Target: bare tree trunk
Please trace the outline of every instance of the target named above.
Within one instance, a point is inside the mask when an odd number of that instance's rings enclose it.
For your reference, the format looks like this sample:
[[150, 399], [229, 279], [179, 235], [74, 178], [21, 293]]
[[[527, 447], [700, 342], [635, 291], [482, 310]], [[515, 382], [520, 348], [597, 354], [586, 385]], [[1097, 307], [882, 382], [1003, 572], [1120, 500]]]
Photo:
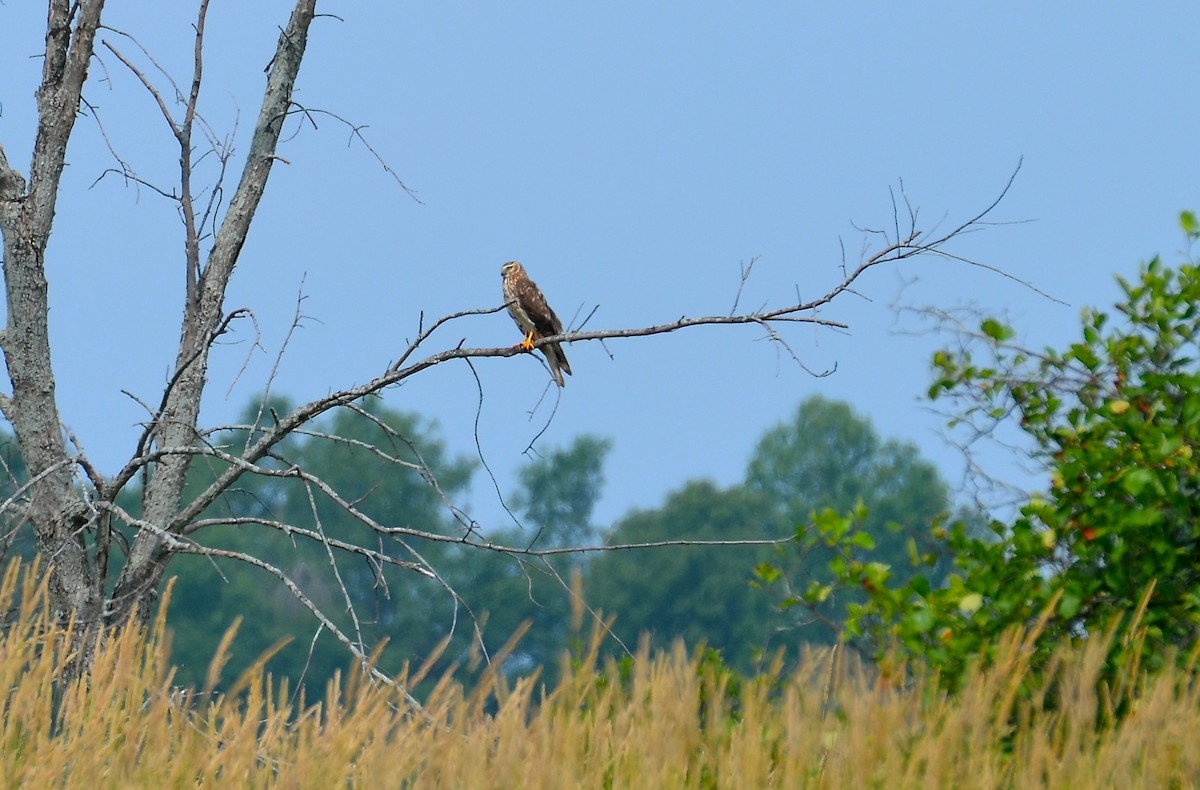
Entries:
[[[147, 77], [106, 41], [105, 46], [134, 72], [157, 101], [180, 149], [180, 186], [156, 192], [177, 201], [185, 226], [186, 282], [183, 315], [174, 372], [133, 456], [115, 477], [106, 481], [65, 437], [58, 412], [48, 330], [49, 294], [43, 265], [65, 159], [100, 24], [104, 0], [50, 0], [43, 74], [37, 94], [38, 126], [28, 179], [11, 165], [0, 146], [0, 227], [8, 314], [0, 342], [13, 392], [0, 395], [0, 411], [13, 427], [29, 477], [22, 489], [41, 553], [50, 569], [50, 593], [60, 618], [78, 623], [76, 654], [67, 674], [87, 670], [98, 630], [149, 616], [170, 557], [181, 552], [241, 561], [276, 579], [376, 677], [382, 677], [371, 661], [351, 595], [337, 573], [334, 550], [362, 558], [375, 567], [401, 567], [456, 594], [429, 563], [414, 551], [411, 561], [380, 548], [332, 540], [322, 530], [257, 518], [238, 522], [321, 543], [353, 624], [341, 627], [281, 568], [251, 554], [203, 545], [194, 537], [200, 529], [227, 521], [204, 518], [204, 511], [244, 475], [296, 479], [378, 537], [403, 545], [407, 537], [466, 545], [523, 559], [595, 550], [591, 547], [538, 550], [478, 541], [474, 524], [446, 499], [446, 504], [465, 529], [463, 536], [378, 522], [325, 481], [302, 468], [259, 464], [279, 443], [325, 413], [342, 408], [444, 362], [516, 355], [522, 347], [468, 348], [464, 342], [424, 357], [432, 334], [451, 322], [504, 308], [465, 310], [419, 325], [417, 335], [394, 364], [368, 382], [338, 390], [292, 409], [266, 426], [253, 425], [241, 453], [203, 444], [197, 424], [212, 346], [237, 313], [225, 314], [224, 296], [272, 170], [284, 121], [295, 108], [292, 98], [317, 0], [297, 0], [278, 41], [240, 180], [222, 216], [206, 261], [201, 267], [199, 227], [211, 227], [208, 210], [197, 222], [191, 180], [195, 151], [191, 140], [201, 82], [204, 23], [209, 0], [199, 0], [193, 80], [181, 120]], [[845, 328], [845, 324], [816, 315], [873, 267], [923, 255], [949, 255], [941, 249], [963, 232], [976, 228], [1008, 190], [980, 214], [941, 235], [918, 232], [913, 211], [909, 236], [879, 234], [885, 243], [855, 267], [843, 267], [841, 282], [814, 300], [739, 314], [737, 298], [729, 315], [693, 317], [647, 327], [570, 333], [538, 339], [536, 345], [657, 335], [701, 325], [757, 325], [803, 367], [803, 363], [774, 327], [794, 323]], [[183, 500], [188, 471], [196, 454], [215, 458], [225, 466], [203, 491]], [[111, 520], [135, 532], [110, 593], [107, 575]], [[141, 513], [132, 514], [116, 504], [117, 495], [138, 475], [143, 475]], [[432, 471], [421, 462], [421, 475], [440, 493]], [[383, 452], [385, 462], [401, 463]]]
[[[48, 286], [44, 271], [44, 256], [53, 222], [59, 185], [101, 14], [104, 0], [84, 0], [75, 6], [65, 0], [50, 2], [42, 81], [37, 93], [39, 118], [28, 185], [0, 150], [0, 229], [3, 233], [8, 322], [0, 341], [12, 386], [11, 397], [0, 403], [15, 432], [32, 481], [29, 517], [36, 530], [40, 551], [51, 566], [51, 593], [61, 616], [73, 615], [85, 627], [100, 623], [103, 596], [81, 532], [89, 522], [88, 510], [72, 484], [74, 460], [66, 448], [58, 412], [48, 335]], [[90, 641], [83, 645], [85, 657], [90, 653]]]
[[[155, 422], [153, 440], [159, 451], [193, 447], [198, 440], [197, 423], [211, 346], [222, 330], [225, 291], [261, 199], [275, 158], [279, 137], [291, 103], [293, 89], [305, 51], [309, 27], [314, 16], [316, 0], [299, 0], [278, 42], [245, 167], [206, 264], [195, 283], [189, 282], [174, 377]], [[147, 617], [171, 552], [161, 534], [143, 529], [138, 535], [113, 594], [110, 617], [115, 622], [123, 622], [135, 611]], [[167, 530], [181, 509], [184, 484], [193, 454], [168, 452], [155, 466], [143, 494], [143, 520]]]
[[[211, 345], [222, 330], [224, 294], [267, 182], [305, 48], [317, 0], [298, 0], [278, 42], [245, 168], [204, 269], [191, 265], [175, 373], [148, 438], [161, 455], [143, 492], [143, 522], [160, 529], [141, 529], [106, 608], [103, 566], [106, 552], [89, 553], [85, 531], [101, 522], [101, 513], [73, 483], [74, 466], [87, 464], [72, 454], [65, 441], [58, 412], [48, 332], [48, 285], [44, 272], [44, 254], [52, 226], [65, 157], [100, 22], [103, 0], [84, 0], [75, 6], [65, 0], [50, 0], [43, 81], [37, 95], [39, 122], [28, 182], [9, 162], [0, 147], [0, 229], [3, 239], [8, 322], [0, 341], [12, 386], [12, 396], [0, 396], [0, 409], [12, 425], [31, 479], [29, 517], [37, 532], [39, 550], [51, 566], [51, 594], [62, 618], [73, 617], [80, 627], [81, 667], [88, 665], [96, 628], [105, 623], [123, 625], [135, 611], [147, 616], [171, 553], [165, 531], [181, 509], [181, 497], [191, 455], [170, 453], [170, 449], [192, 447], [197, 441], [196, 427]], [[90, 474], [100, 505], [113, 493], [97, 475]], [[190, 157], [190, 144], [181, 154]]]

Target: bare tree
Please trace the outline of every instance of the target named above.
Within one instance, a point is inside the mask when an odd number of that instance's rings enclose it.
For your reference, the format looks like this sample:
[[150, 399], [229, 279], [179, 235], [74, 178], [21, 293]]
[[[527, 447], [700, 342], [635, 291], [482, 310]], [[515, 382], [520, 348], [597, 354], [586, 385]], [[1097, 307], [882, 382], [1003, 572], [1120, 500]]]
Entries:
[[[98, 628], [121, 626], [149, 612], [171, 557], [183, 553], [233, 558], [260, 568], [293, 593], [320, 623], [365, 662], [372, 649], [354, 629], [341, 629], [284, 570], [258, 557], [201, 544], [204, 529], [231, 520], [206, 517], [206, 510], [248, 474], [301, 480], [313, 496], [333, 502], [379, 537], [379, 545], [360, 545], [330, 539], [320, 529], [251, 517], [235, 523], [285, 531], [291, 536], [322, 543], [329, 552], [356, 555], [372, 565], [404, 568], [435, 584], [442, 583], [437, 569], [415, 552], [404, 554], [380, 546], [413, 538], [458, 543], [535, 562], [556, 553], [601, 550], [597, 547], [536, 549], [489, 543], [449, 500], [445, 504], [464, 524], [460, 535], [449, 536], [409, 526], [378, 523], [345, 496], [306, 469], [280, 462], [273, 454], [284, 438], [311, 430], [312, 420], [336, 408], [355, 408], [358, 401], [442, 363], [524, 353], [513, 347], [469, 348], [460, 343], [438, 349], [433, 338], [444, 326], [504, 308], [466, 309], [428, 323], [395, 362], [380, 361], [380, 375], [246, 427], [251, 438], [240, 450], [218, 446], [209, 440], [219, 428], [204, 428], [198, 420], [211, 349], [239, 312], [225, 312], [225, 295], [277, 156], [281, 133], [289, 118], [311, 112], [294, 103], [293, 92], [316, 11], [316, 0], [297, 0], [280, 35], [238, 183], [223, 206], [210, 186], [203, 201], [193, 179], [200, 133], [220, 159], [222, 179], [231, 158], [198, 113], [208, 0], [199, 0], [191, 82], [168, 98], [115, 43], [103, 44], [152, 94], [179, 149], [179, 185], [168, 190], [140, 180], [118, 156], [119, 172], [177, 203], [185, 231], [184, 289], [179, 342], [173, 370], [132, 457], [111, 479], [100, 474], [62, 425], [56, 400], [53, 360], [48, 338], [48, 302], [44, 255], [52, 227], [67, 147], [79, 112], [87, 104], [82, 95], [102, 27], [103, 0], [50, 0], [42, 80], [36, 95], [38, 118], [32, 163], [24, 175], [10, 164], [0, 146], [0, 221], [8, 322], [0, 341], [12, 392], [0, 396], [0, 410], [15, 432], [28, 473], [27, 482], [3, 507], [18, 508], [36, 532], [38, 549], [49, 567], [52, 596], [60, 615], [79, 624], [80, 667], [86, 667]], [[841, 278], [822, 296], [751, 312], [740, 311], [738, 298], [728, 315], [683, 318], [653, 326], [570, 332], [537, 343], [590, 341], [658, 335], [701, 325], [757, 324], [802, 365], [780, 331], [790, 322], [842, 328], [846, 325], [817, 313], [849, 290], [873, 267], [931, 254], [962, 261], [947, 250], [948, 241], [980, 225], [995, 204], [944, 232], [919, 232], [915, 213], [901, 200], [892, 229], [864, 234], [874, 245], [855, 262], [843, 262]], [[195, 459], [206, 456], [221, 461], [223, 471], [199, 492], [185, 496], [185, 480]], [[135, 515], [118, 505], [118, 495], [139, 480], [141, 507]], [[212, 247], [206, 257], [200, 253], [206, 227], [212, 229]], [[120, 569], [114, 579], [107, 577], [110, 565]], [[401, 463], [400, 459], [382, 454], [384, 462]]]

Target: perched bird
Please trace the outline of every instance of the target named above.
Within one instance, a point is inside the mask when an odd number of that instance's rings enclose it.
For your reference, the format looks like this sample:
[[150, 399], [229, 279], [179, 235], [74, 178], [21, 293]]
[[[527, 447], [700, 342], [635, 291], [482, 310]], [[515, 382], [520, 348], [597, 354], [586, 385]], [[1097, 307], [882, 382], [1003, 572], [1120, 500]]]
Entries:
[[[561, 334], [563, 330], [561, 321], [550, 307], [538, 286], [528, 277], [522, 264], [512, 260], [501, 267], [503, 297], [509, 313], [525, 336], [519, 347], [532, 352], [534, 340]], [[552, 374], [559, 387], [565, 387], [564, 372], [570, 376], [572, 371], [560, 344], [556, 342], [540, 346]]]

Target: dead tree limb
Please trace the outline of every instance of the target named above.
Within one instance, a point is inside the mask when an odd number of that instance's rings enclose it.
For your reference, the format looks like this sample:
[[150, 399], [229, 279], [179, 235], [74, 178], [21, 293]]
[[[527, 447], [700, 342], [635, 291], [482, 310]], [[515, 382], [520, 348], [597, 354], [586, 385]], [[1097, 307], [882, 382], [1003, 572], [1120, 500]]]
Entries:
[[[526, 547], [501, 545], [482, 538], [475, 523], [454, 508], [415, 445], [406, 447], [416, 460], [379, 449], [378, 460], [418, 471], [464, 528], [456, 535], [373, 519], [352, 497], [312, 472], [282, 459], [285, 438], [322, 436], [314, 421], [337, 408], [352, 409], [371, 421], [358, 402], [445, 362], [479, 360], [525, 353], [515, 347], [468, 346], [465, 337], [435, 345], [449, 327], [504, 308], [466, 309], [418, 326], [417, 337], [371, 381], [343, 388], [249, 427], [236, 452], [216, 445], [220, 429], [202, 429], [198, 420], [212, 349], [231, 322], [246, 312], [226, 308], [225, 297], [275, 162], [285, 123], [293, 116], [314, 124], [319, 113], [345, 123], [360, 141], [362, 126], [295, 102], [294, 91], [316, 10], [316, 0], [296, 0], [271, 56], [262, 100], [238, 183], [226, 203], [222, 184], [232, 155], [200, 115], [208, 0], [198, 0], [191, 74], [184, 90], [170, 80], [181, 114], [136, 62], [106, 41], [105, 47], [126, 66], [156, 102], [179, 151], [179, 186], [154, 191], [178, 203], [183, 221], [185, 283], [175, 364], [160, 399], [144, 403], [150, 416], [130, 459], [112, 479], [104, 479], [61, 425], [48, 334], [49, 300], [44, 260], [66, 156], [101, 23], [103, 0], [50, 0], [42, 79], [36, 95], [38, 121], [29, 173], [18, 172], [0, 146], [0, 233], [3, 239], [7, 323], [0, 340], [12, 392], [0, 394], [0, 411], [13, 426], [28, 473], [25, 483], [0, 508], [16, 510], [35, 527], [39, 549], [51, 571], [50, 590], [59, 613], [78, 624], [77, 667], [87, 667], [96, 631], [149, 616], [170, 557], [184, 553], [241, 561], [275, 577], [331, 633], [374, 673], [361, 623], [334, 558], [344, 553], [378, 568], [395, 567], [442, 586], [460, 603], [457, 594], [416, 546], [417, 539], [542, 562], [558, 554], [689, 545], [769, 545], [779, 541], [675, 541], [625, 546]], [[746, 265], [729, 315], [687, 317], [643, 327], [578, 330], [538, 340], [536, 345], [640, 338], [711, 326], [755, 325], [802, 364], [781, 329], [795, 323], [845, 329], [848, 325], [822, 313], [874, 268], [922, 256], [978, 267], [949, 248], [953, 240], [982, 226], [1008, 188], [991, 205], [943, 233], [920, 233], [911, 205], [903, 229], [896, 201], [892, 231], [868, 233], [874, 247], [842, 272], [842, 279], [816, 298], [739, 313], [740, 296], [753, 264]], [[201, 545], [198, 536], [216, 523], [273, 530], [320, 545], [332, 567], [351, 625], [339, 626], [283, 568], [253, 555]], [[309, 527], [266, 518], [214, 518], [210, 508], [247, 477], [286, 479], [302, 486], [314, 510]], [[349, 542], [324, 530], [316, 502], [333, 504], [389, 550]], [[205, 202], [196, 184], [197, 129], [221, 160], [220, 173]], [[218, 470], [202, 491], [185, 496], [185, 483], [196, 459], [209, 458]], [[134, 514], [116, 499], [140, 480], [140, 511]], [[113, 545], [126, 554], [110, 590], [106, 579]], [[118, 156], [119, 173], [150, 187]], [[368, 144], [367, 149], [405, 189], [398, 176]], [[212, 247], [205, 258], [200, 243], [211, 235]], [[116, 153], [101, 125], [104, 142]]]

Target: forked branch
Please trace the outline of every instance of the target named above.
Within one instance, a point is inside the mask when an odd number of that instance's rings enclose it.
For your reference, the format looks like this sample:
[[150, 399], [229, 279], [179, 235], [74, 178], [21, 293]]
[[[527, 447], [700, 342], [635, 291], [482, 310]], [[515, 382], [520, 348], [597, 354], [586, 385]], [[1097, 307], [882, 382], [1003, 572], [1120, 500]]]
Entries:
[[[680, 318], [674, 321], [645, 327], [569, 332], [535, 341], [535, 347], [554, 342], [578, 342], [661, 335], [699, 326], [752, 324], [770, 328], [773, 323], [802, 323], [841, 329], [849, 328], [846, 323], [816, 315], [819, 309], [827, 306], [852, 287], [871, 269], [884, 264], [896, 263], [924, 255], [982, 266], [950, 252], [945, 247], [955, 238], [980, 226], [1011, 187], [1011, 177], [999, 196], [987, 208], [948, 232], [937, 235], [924, 234], [911, 226], [903, 238], [889, 238], [883, 247], [868, 255], [856, 266], [846, 270], [842, 280], [814, 299], [750, 313]], [[415, 361], [409, 361], [437, 330], [456, 320], [501, 311], [501, 307], [465, 310], [439, 318], [427, 328], [423, 326], [398, 360], [379, 376], [361, 385], [341, 390], [298, 407], [278, 420], [247, 448], [241, 461], [252, 466], [266, 456], [275, 445], [310, 421], [334, 408], [351, 404], [363, 397], [380, 391], [437, 365], [450, 361], [512, 356], [525, 352], [519, 347], [466, 347], [463, 342]], [[173, 534], [183, 530], [239, 478], [243, 470], [236, 465], [232, 465], [180, 511], [166, 528]]]

